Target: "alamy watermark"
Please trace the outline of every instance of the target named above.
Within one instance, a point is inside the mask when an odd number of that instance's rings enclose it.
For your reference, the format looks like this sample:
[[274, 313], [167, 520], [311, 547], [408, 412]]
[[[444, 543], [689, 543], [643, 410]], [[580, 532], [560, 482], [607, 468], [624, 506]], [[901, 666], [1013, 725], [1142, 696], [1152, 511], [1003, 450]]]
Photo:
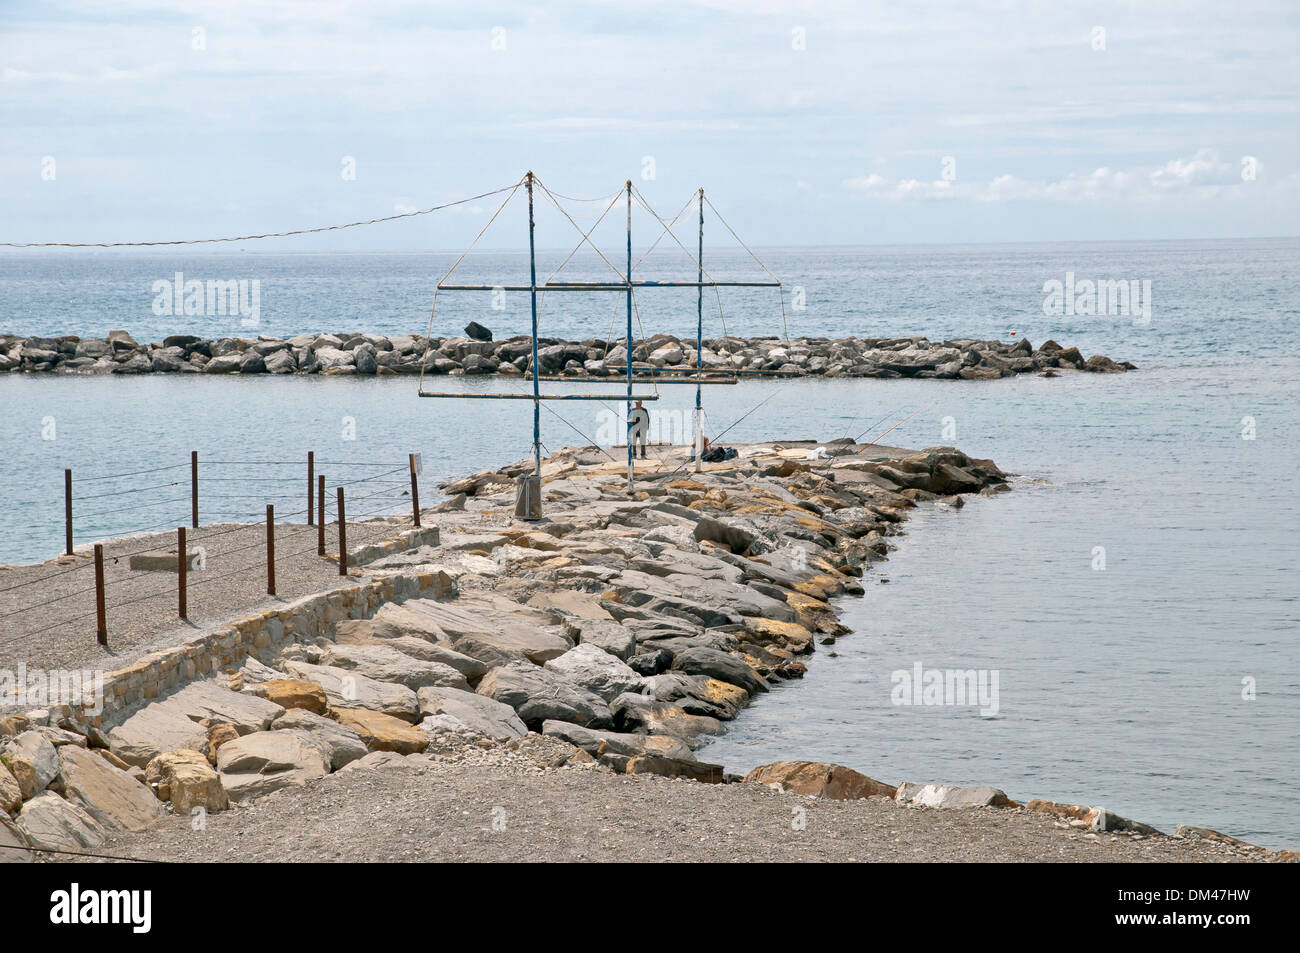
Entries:
[[911, 669], [894, 670], [891, 674], [891, 702], [896, 706], [978, 706], [981, 716], [994, 717], [999, 711], [999, 670], [966, 670], [926, 668], [918, 660]]
[[1051, 316], [1132, 316], [1137, 324], [1149, 324], [1151, 317], [1152, 281], [1148, 279], [1076, 279], [1074, 271], [1067, 271], [1063, 282], [1056, 279], [1046, 281], [1042, 289], [1045, 295], [1042, 307], [1044, 314]]
[[152, 290], [155, 296], [152, 307], [153, 313], [158, 316], [239, 316], [243, 327], [257, 327], [260, 323], [260, 279], [187, 280], [182, 272], [175, 272], [173, 280], [160, 279], [152, 283]]
[[19, 663], [15, 670], [0, 669], [0, 713], [9, 708], [35, 709], [61, 705], [81, 708], [88, 716], [102, 714], [104, 695], [104, 670], [28, 669], [25, 663]]

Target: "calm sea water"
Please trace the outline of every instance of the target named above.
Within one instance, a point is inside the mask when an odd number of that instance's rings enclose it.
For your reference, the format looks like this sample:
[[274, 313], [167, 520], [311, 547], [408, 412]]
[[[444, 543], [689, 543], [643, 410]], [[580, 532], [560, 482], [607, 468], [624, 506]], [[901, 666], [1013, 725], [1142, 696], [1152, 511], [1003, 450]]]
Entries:
[[[1007, 337], [1013, 329], [1037, 344], [1046, 337], [1141, 365], [1137, 374], [986, 382], [840, 381], [754, 382], [706, 390], [710, 430], [717, 433], [773, 392], [777, 394], [727, 435], [731, 438], [871, 436], [937, 398], [937, 403], [889, 435], [890, 442], [918, 447], [949, 441], [1021, 475], [1013, 493], [974, 500], [961, 511], [922, 508], [845, 617], [856, 633], [813, 657], [807, 677], [760, 698], [704, 754], [738, 771], [777, 758], [834, 759], [885, 780], [995, 783], [1013, 796], [1091, 802], [1168, 829], [1181, 822], [1205, 825], [1276, 848], [1299, 846], [1300, 605], [1296, 597], [1300, 507], [1291, 488], [1300, 453], [1299, 240], [763, 250], [769, 266], [806, 297], [806, 310], [788, 312], [791, 334]], [[62, 545], [62, 468], [90, 475], [185, 462], [191, 449], [213, 459], [298, 459], [311, 448], [324, 460], [370, 463], [423, 453], [426, 483], [527, 455], [531, 416], [520, 403], [418, 401], [412, 379], [0, 377], [0, 484], [8, 516], [0, 562], [48, 558]], [[261, 281], [261, 333], [281, 335], [308, 330], [423, 331], [433, 284], [451, 260], [440, 255], [106, 255], [0, 255], [0, 331], [89, 334], [122, 326], [144, 341], [171, 333], [248, 334], [233, 318], [163, 318], [152, 313], [152, 281], [188, 277]], [[975, 708], [893, 705], [891, 672], [926, 667], [998, 672], [999, 713], [983, 718]], [[1152, 318], [1044, 315], [1043, 283], [1077, 277], [1152, 280]], [[434, 333], [451, 334], [472, 317], [503, 335], [528, 328], [527, 297], [508, 295], [504, 311], [475, 294], [439, 307]], [[615, 303], [552, 295], [542, 315], [545, 335], [606, 337]], [[774, 292], [731, 292], [723, 300], [729, 329], [744, 334], [781, 333]], [[543, 413], [543, 440], [553, 448], [596, 435], [614, 403]], [[694, 327], [694, 293], [663, 292], [638, 299], [647, 333]], [[185, 503], [101, 516], [78, 540], [184, 519]], [[473, 259], [467, 281], [513, 281], [524, 257], [497, 253]], [[692, 388], [664, 388], [657, 408], [687, 421]], [[754, 276], [740, 255], [711, 254], [716, 275]], [[247, 469], [247, 496], [293, 493]], [[448, 380], [448, 388], [523, 387], [520, 383]], [[705, 333], [720, 333], [715, 303]]]

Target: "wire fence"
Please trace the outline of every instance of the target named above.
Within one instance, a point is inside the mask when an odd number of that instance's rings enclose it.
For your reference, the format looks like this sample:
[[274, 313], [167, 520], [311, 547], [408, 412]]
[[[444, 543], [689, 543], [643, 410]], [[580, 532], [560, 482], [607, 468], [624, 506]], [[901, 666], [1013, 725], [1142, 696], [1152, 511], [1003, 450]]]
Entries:
[[109, 619], [115, 610], [164, 597], [173, 603], [177, 620], [188, 620], [189, 594], [242, 574], [271, 596], [277, 595], [275, 567], [310, 554], [336, 562], [340, 576], [348, 572], [348, 550], [393, 534], [392, 521], [365, 522], [401, 514], [415, 527], [420, 527], [419, 489], [420, 455], [411, 453], [406, 461], [317, 460], [315, 451], [298, 460], [207, 459], [192, 451], [189, 462], [107, 474], [64, 472], [64, 553], [57, 562], [0, 570], [0, 648], [58, 629], [91, 635], [102, 645], [108, 645]]

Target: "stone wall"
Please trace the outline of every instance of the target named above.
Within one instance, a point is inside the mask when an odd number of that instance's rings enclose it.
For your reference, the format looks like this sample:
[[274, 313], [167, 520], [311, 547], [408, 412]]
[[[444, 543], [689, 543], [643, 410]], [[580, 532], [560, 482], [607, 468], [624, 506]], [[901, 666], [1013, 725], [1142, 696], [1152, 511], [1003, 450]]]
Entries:
[[383, 604], [421, 597], [447, 596], [454, 583], [439, 571], [405, 575], [392, 573], [364, 583], [300, 598], [286, 606], [267, 609], [234, 620], [176, 646], [148, 654], [130, 666], [104, 675], [102, 711], [97, 715], [75, 708], [72, 714], [97, 727], [114, 724], [134, 707], [152, 700], [189, 681], [240, 665], [249, 655], [266, 662], [287, 645], [320, 637], [337, 620], [370, 618]]

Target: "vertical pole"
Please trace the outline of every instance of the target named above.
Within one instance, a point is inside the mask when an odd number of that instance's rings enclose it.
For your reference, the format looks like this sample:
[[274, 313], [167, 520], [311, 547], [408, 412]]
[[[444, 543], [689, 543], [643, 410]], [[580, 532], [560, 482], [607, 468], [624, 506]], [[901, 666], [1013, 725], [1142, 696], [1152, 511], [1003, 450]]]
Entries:
[[[626, 408], [630, 420], [633, 407], [633, 355], [632, 332], [633, 305], [632, 288], [632, 247], [631, 224], [632, 202], [632, 182], [628, 179], [626, 184], [627, 198], [627, 219], [626, 326], [626, 391], [627, 395]], [[633, 431], [630, 425], [627, 432], [627, 478], [629, 494], [633, 490], [634, 470], [634, 452]]]
[[418, 481], [415, 462], [415, 454], [412, 453], [408, 455], [409, 464], [414, 527], [420, 528], [420, 510], [418, 494]]
[[703, 255], [704, 213], [704, 191], [701, 186], [698, 197], [699, 209], [698, 277], [699, 285], [697, 293], [697, 378], [695, 417], [696, 415], [695, 452], [695, 472], [700, 473], [702, 469], [703, 435], [702, 422], [702, 405], [701, 386], [703, 370], [702, 365], [702, 310], [703, 272], [702, 263]]
[[315, 481], [314, 474], [314, 451], [308, 451], [307, 460], [307, 524], [312, 525], [314, 517], [314, 502], [313, 498]]
[[99, 645], [107, 646], [106, 610], [105, 605], [105, 586], [102, 544], [94, 544], [95, 585], [96, 596], [97, 641]]
[[534, 398], [533, 403], [533, 427], [536, 476], [540, 484], [541, 474], [540, 407], [540, 392], [538, 348], [537, 290], [536, 281], [534, 201], [533, 189], [534, 174], [530, 171], [526, 175], [529, 210], [530, 280], [531, 325], [532, 335], [532, 374]]
[[276, 596], [275, 571], [274, 509], [273, 504], [267, 504], [266, 511], [266, 545], [267, 567], [267, 594]]
[[65, 469], [65, 533], [66, 555], [73, 556], [72, 474], [72, 469]]
[[318, 482], [317, 493], [317, 519], [318, 541], [318, 555], [323, 557], [326, 553], [325, 528], [325, 476], [320, 474], [317, 478]]
[[197, 451], [191, 451], [191, 524], [193, 528], [199, 528], [199, 508], [198, 485], [198, 455]]
[[178, 527], [177, 531], [178, 547], [178, 614], [181, 619], [187, 619], [187, 579], [188, 565], [187, 536], [185, 527]]
[[347, 575], [346, 523], [344, 501], [344, 487], [338, 486], [337, 491], [339, 557], [339, 574], [343, 576]]

